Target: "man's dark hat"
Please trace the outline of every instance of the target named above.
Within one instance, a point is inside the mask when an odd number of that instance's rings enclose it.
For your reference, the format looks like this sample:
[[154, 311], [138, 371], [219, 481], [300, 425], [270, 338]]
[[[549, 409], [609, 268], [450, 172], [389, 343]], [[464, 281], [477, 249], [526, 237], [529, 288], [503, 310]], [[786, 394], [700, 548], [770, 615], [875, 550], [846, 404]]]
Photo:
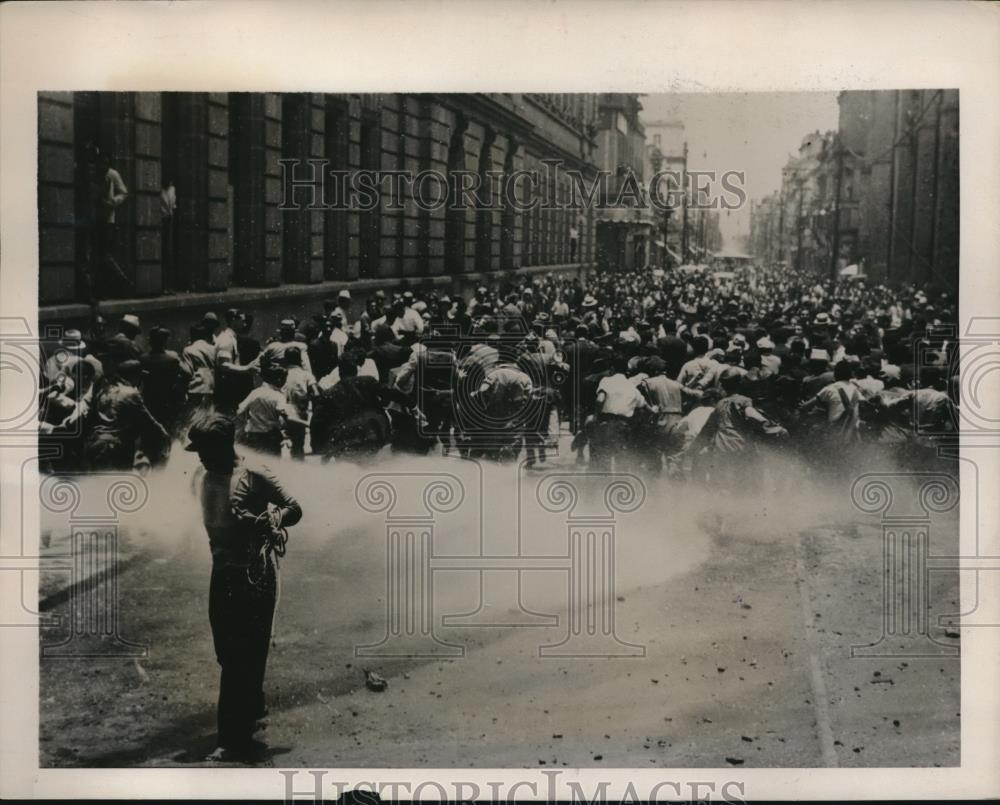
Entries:
[[194, 422], [188, 432], [187, 439], [184, 450], [194, 452], [204, 448], [233, 446], [235, 438], [235, 427], [232, 419], [221, 414], [212, 413]]

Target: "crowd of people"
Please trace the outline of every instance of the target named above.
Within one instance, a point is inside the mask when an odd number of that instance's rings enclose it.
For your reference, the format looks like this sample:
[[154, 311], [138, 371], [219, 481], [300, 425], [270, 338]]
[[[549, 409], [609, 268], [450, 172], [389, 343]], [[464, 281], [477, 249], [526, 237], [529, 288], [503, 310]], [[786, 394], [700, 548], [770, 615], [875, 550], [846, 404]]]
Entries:
[[432, 291], [377, 292], [357, 311], [346, 289], [308, 318], [287, 317], [263, 343], [255, 337], [253, 315], [236, 309], [206, 313], [190, 327], [186, 346], [175, 352], [170, 331], [156, 326], [145, 335], [138, 315], [124, 314], [111, 335], [98, 317], [85, 335], [72, 327], [41, 351], [40, 459], [47, 472], [145, 471], [164, 463], [180, 439], [201, 463], [193, 478], [213, 560], [208, 605], [216, 656], [221, 668], [217, 747], [206, 760], [254, 762], [266, 746], [253, 737], [267, 722], [264, 681], [279, 586], [278, 558], [303, 511], [271, 467], [244, 461], [244, 451], [302, 461], [366, 460], [385, 450], [497, 460], [523, 459], [527, 467], [545, 468], [563, 433], [569, 460], [603, 471], [634, 470], [712, 486], [714, 490], [753, 492], [767, 473], [768, 453], [793, 455], [818, 476], [850, 464], [866, 442], [909, 463], [935, 455], [935, 439], [954, 431], [957, 408], [956, 343], [941, 328], [956, 321], [955, 301], [947, 295], [847, 280], [835, 283], [804, 281], [780, 268], [720, 272], [683, 268], [597, 274], [584, 279], [553, 275], [521, 277], [478, 289], [468, 301]]
[[508, 459], [523, 456], [529, 466], [545, 467], [562, 431], [570, 431], [575, 460], [601, 469], [628, 468], [739, 485], [755, 475], [750, 466], [768, 451], [788, 452], [821, 469], [865, 442], [910, 455], [934, 447], [931, 436], [953, 430], [957, 404], [956, 345], [941, 329], [956, 322], [956, 298], [914, 287], [891, 287], [856, 278], [813, 281], [776, 266], [724, 271], [688, 266], [670, 269], [592, 274], [585, 278], [555, 275], [515, 276], [477, 289], [468, 301], [433, 290], [377, 291], [358, 309], [345, 289], [310, 316], [288, 316], [263, 342], [255, 336], [253, 315], [236, 309], [207, 313], [190, 327], [186, 346], [170, 349], [177, 335], [157, 326], [144, 335], [137, 315], [122, 315], [113, 335], [99, 316], [86, 334], [71, 328], [42, 350], [40, 440], [60, 448], [41, 452], [48, 470], [62, 472], [149, 468], [166, 462], [171, 446], [198, 416], [213, 411], [234, 417], [237, 442], [260, 453], [303, 460], [361, 459], [388, 450]]

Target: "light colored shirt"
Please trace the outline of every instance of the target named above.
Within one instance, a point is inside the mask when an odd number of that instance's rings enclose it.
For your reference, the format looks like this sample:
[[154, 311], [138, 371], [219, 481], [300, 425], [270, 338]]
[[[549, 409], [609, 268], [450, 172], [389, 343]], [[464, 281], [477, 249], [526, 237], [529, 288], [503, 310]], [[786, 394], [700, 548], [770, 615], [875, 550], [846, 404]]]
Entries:
[[203, 339], [198, 339], [185, 347], [182, 352], [182, 359], [187, 365], [192, 375], [188, 390], [190, 394], [208, 395], [213, 393], [216, 358], [216, 346]]
[[230, 328], [225, 328], [215, 336], [214, 341], [216, 348], [216, 356], [218, 361], [223, 362], [230, 361], [235, 364], [239, 364], [238, 341], [235, 332]]
[[705, 389], [714, 385], [723, 365], [705, 355], [687, 361], [682, 367], [677, 379], [683, 386]]
[[120, 174], [113, 168], [108, 168], [103, 180], [101, 196], [100, 200], [103, 207], [104, 223], [115, 223], [115, 216], [116, 208], [122, 204], [128, 198], [128, 191]]
[[775, 374], [780, 373], [781, 361], [781, 357], [774, 354], [761, 355], [761, 364]]
[[650, 397], [661, 413], [682, 413], [682, 404], [684, 387], [678, 382], [662, 375], [647, 377], [640, 383], [648, 389]]
[[249, 394], [240, 404], [237, 410], [237, 419], [243, 421], [243, 432], [248, 433], [270, 433], [281, 428], [283, 416], [297, 417], [295, 409], [288, 403], [285, 391], [265, 382]]
[[336, 349], [338, 358], [342, 355], [345, 348], [349, 340], [347, 333], [342, 328], [334, 328], [331, 332], [329, 339]]
[[879, 393], [884, 390], [884, 382], [871, 376], [852, 380], [852, 383], [860, 389], [865, 398], [869, 398]]
[[166, 218], [174, 215], [177, 207], [176, 190], [175, 185], [171, 184], [161, 190], [160, 199], [161, 215]]
[[421, 315], [411, 307], [406, 307], [401, 318], [400, 329], [403, 332], [409, 332], [422, 333], [424, 328], [424, 321]]
[[374, 330], [381, 326], [388, 326], [392, 331], [394, 335], [398, 338], [402, 330], [401, 329], [402, 323], [400, 318], [396, 318], [391, 325], [387, 324], [387, 316], [381, 316], [371, 322], [371, 329]]
[[315, 384], [315, 378], [299, 366], [289, 366], [287, 370], [286, 382], [283, 388], [287, 400], [296, 410], [300, 419], [307, 419], [311, 390]]
[[816, 395], [818, 400], [826, 405], [826, 415], [827, 423], [848, 438], [856, 438], [859, 418], [858, 407], [862, 397], [860, 390], [850, 381], [837, 381], [826, 386]]
[[[597, 390], [601, 413], [626, 417], [631, 417], [637, 408], [643, 407], [645, 403], [641, 394], [633, 383], [621, 373], [601, 379]], [[600, 397], [603, 392], [603, 402], [600, 402]]]
[[301, 342], [293, 340], [287, 342], [273, 341], [266, 344], [257, 358], [248, 365], [259, 372], [262, 363], [270, 362], [275, 365], [285, 365], [285, 353], [288, 349], [293, 347], [300, 350], [302, 368], [312, 375], [312, 369], [307, 349], [307, 345]]
[[533, 386], [530, 377], [525, 373], [510, 365], [500, 365], [488, 372], [479, 390], [486, 402], [486, 409], [489, 416], [502, 420], [507, 420], [524, 407], [532, 392]]

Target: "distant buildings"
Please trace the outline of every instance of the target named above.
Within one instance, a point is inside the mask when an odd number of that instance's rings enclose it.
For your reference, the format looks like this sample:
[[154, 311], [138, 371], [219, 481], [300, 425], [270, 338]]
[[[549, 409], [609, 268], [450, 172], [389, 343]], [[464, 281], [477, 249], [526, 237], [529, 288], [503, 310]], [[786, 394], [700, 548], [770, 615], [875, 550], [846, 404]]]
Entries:
[[757, 258], [771, 264], [783, 261], [802, 272], [831, 276], [853, 263], [875, 281], [928, 285], [958, 291], [959, 203], [958, 90], [893, 91], [849, 91], [840, 93], [839, 131], [809, 134], [783, 170], [781, 190], [755, 202], [751, 214], [751, 249]]
[[716, 209], [702, 209], [695, 205], [693, 198], [692, 177], [688, 171], [688, 144], [684, 123], [676, 120], [645, 122], [647, 176], [651, 177], [660, 172], [667, 174], [660, 182], [659, 196], [664, 199], [671, 198], [676, 202], [670, 212], [654, 212], [653, 264], [666, 268], [685, 263], [706, 261], [710, 253], [721, 250], [720, 212]]
[[617, 93], [603, 93], [598, 96], [597, 141], [597, 158], [599, 166], [609, 174], [603, 208], [596, 211], [596, 263], [600, 270], [630, 270], [643, 267], [648, 261], [655, 220], [644, 200], [633, 208], [613, 202], [630, 194], [633, 186], [645, 197], [646, 134], [639, 116], [642, 107], [637, 94]]
[[[680, 177], [674, 187], [662, 186], [660, 191], [665, 198], [670, 190], [686, 185], [687, 157], [688, 150], [685, 127], [682, 121], [668, 121], [645, 122], [646, 136], [646, 162], [648, 175], [652, 176], [661, 171]], [[654, 240], [654, 263], [666, 267], [678, 265], [684, 262], [685, 240], [684, 225], [685, 207], [682, 196], [678, 205], [668, 213], [660, 213], [655, 228], [657, 236]], [[663, 181], [662, 185], [673, 185], [673, 179]]]
[[[779, 194], [779, 203], [784, 205], [784, 221], [788, 223], [786, 249], [783, 257], [800, 272], [816, 274], [832, 271], [831, 256], [834, 245], [836, 190], [836, 133], [816, 131], [804, 137], [797, 156], [789, 160], [782, 172], [782, 188]], [[843, 194], [848, 197], [853, 191], [849, 180]]]

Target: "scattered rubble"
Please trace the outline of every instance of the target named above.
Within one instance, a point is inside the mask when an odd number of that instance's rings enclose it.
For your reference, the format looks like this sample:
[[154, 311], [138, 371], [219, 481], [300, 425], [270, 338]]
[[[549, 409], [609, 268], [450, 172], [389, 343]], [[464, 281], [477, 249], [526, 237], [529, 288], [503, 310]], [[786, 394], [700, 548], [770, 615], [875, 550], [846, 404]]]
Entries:
[[368, 690], [375, 692], [382, 692], [386, 690], [388, 686], [387, 680], [379, 674], [366, 668], [364, 671], [365, 677], [365, 684]]

